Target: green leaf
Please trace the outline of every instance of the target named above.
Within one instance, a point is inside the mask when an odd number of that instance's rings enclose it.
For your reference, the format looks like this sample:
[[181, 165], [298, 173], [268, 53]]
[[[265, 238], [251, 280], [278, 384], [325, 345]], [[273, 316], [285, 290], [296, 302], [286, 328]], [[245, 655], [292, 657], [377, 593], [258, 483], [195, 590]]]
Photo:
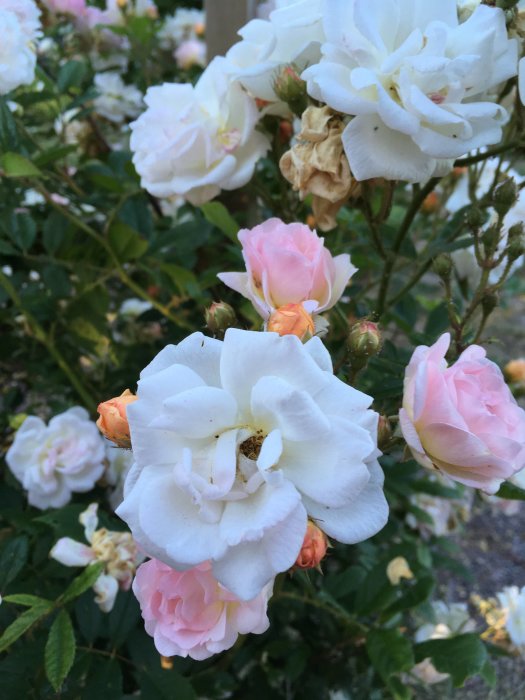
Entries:
[[496, 672], [492, 664], [487, 659], [487, 661], [481, 670], [480, 674], [486, 682], [490, 687], [495, 687], [497, 681], [497, 677]]
[[51, 163], [53, 163], [64, 158], [71, 153], [76, 151], [78, 147], [77, 145], [64, 145], [66, 146], [61, 146], [50, 149], [34, 157], [34, 165], [40, 168]]
[[57, 80], [57, 88], [62, 94], [72, 87], [79, 87], [81, 84], [87, 72], [87, 68], [85, 64], [77, 60], [70, 60], [60, 68]]
[[404, 610], [411, 609], [419, 605], [429, 598], [434, 588], [435, 584], [433, 577], [429, 576], [423, 576], [413, 585], [408, 584], [409, 588], [397, 601], [387, 608], [386, 612], [390, 615], [400, 612]]
[[45, 649], [45, 669], [47, 677], [56, 692], [58, 692], [69, 672], [75, 658], [76, 644], [74, 632], [70, 617], [66, 610], [62, 609], [57, 616], [52, 625], [50, 630]]
[[142, 238], [138, 232], [123, 222], [117, 221], [111, 226], [108, 236], [111, 247], [121, 262], [138, 258], [142, 256], [148, 248], [148, 242]]
[[68, 224], [67, 220], [59, 211], [53, 211], [44, 223], [43, 230], [43, 244], [46, 250], [50, 255], [54, 255], [60, 247], [64, 240]]
[[196, 277], [193, 272], [181, 266], [170, 263], [165, 263], [161, 265], [161, 270], [169, 276], [172, 281], [177, 287], [179, 294], [184, 295], [189, 295], [195, 298], [200, 297], [201, 291]]
[[495, 495], [500, 498], [514, 500], [525, 500], [525, 490], [520, 488], [512, 483], [506, 481], [501, 485], [499, 490]]
[[49, 605], [40, 604], [32, 607], [23, 613], [10, 625], [9, 625], [0, 638], [0, 652], [3, 652], [39, 620], [50, 612], [53, 604]]
[[28, 555], [28, 538], [24, 534], [13, 538], [4, 546], [0, 554], [0, 591], [4, 591], [8, 584], [15, 579], [18, 574], [26, 564]]
[[394, 674], [412, 669], [415, 664], [413, 651], [411, 643], [397, 629], [384, 629], [380, 630], [371, 630], [368, 635], [366, 645], [368, 655], [376, 671], [380, 675], [384, 682], [388, 684], [390, 677]]
[[88, 565], [80, 575], [76, 577], [60, 598], [61, 603], [67, 603], [81, 595], [81, 594], [92, 586], [101, 574], [104, 566], [102, 562], [95, 562], [95, 563]]
[[31, 247], [36, 237], [36, 225], [30, 215], [23, 213], [13, 215], [7, 224], [9, 227], [8, 232], [11, 238], [17, 246], [25, 252]]
[[206, 219], [220, 230], [235, 243], [238, 244], [237, 234], [239, 230], [239, 226], [223, 204], [219, 202], [209, 202], [202, 205], [201, 209]]
[[449, 674], [455, 687], [461, 687], [467, 678], [482, 672], [487, 662], [487, 651], [483, 643], [476, 634], [465, 634], [445, 639], [437, 639], [424, 642], [415, 645], [414, 649], [417, 663], [430, 657], [435, 668], [440, 672]]
[[20, 154], [12, 152], [6, 152], [0, 159], [0, 168], [4, 171], [4, 175], [7, 177], [19, 178], [24, 177], [38, 177], [42, 176], [42, 172], [29, 160]]
[[7, 104], [7, 101], [5, 97], [0, 97], [0, 144], [3, 151], [14, 148], [14, 149], [18, 149], [19, 145], [19, 137], [16, 122]]
[[2, 597], [3, 602], [11, 603], [28, 607], [39, 606], [53, 606], [53, 601], [48, 600], [40, 597], [28, 594], [13, 594]]
[[87, 677], [85, 687], [82, 692], [82, 700], [99, 700], [102, 698], [112, 699], [121, 698], [122, 692], [122, 674], [119, 662], [114, 659], [107, 661], [103, 661], [97, 660], [95, 667]]

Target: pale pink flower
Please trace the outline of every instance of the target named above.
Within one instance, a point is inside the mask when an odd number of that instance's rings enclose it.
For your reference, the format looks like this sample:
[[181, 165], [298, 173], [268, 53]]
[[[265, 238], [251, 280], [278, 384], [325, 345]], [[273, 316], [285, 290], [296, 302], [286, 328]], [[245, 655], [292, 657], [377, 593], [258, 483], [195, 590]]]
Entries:
[[146, 630], [152, 637], [159, 653], [165, 656], [179, 656], [202, 660], [233, 646], [239, 634], [256, 633], [264, 633], [270, 624], [266, 614], [268, 600], [272, 591], [272, 584], [267, 584], [256, 597], [249, 601], [242, 601], [220, 584], [213, 576], [210, 563], [205, 562], [186, 571], [177, 571], [156, 559], [151, 559], [139, 567], [133, 585], [133, 590], [140, 604]]
[[45, 0], [45, 4], [51, 11], [77, 16], [84, 15], [86, 11], [86, 0]]
[[432, 347], [420, 346], [416, 349], [406, 370], [403, 406], [400, 412], [400, 422], [404, 437], [415, 459], [425, 467], [438, 469], [460, 483], [481, 489], [488, 493], [495, 493], [503, 482], [525, 466], [525, 412], [519, 407], [505, 383], [500, 369], [486, 357], [485, 350], [475, 344], [466, 349], [454, 364], [448, 367], [445, 358], [450, 342], [450, 336], [447, 332]]
[[273, 310], [291, 303], [307, 303], [306, 309], [310, 312], [319, 313], [334, 306], [340, 298], [350, 278], [356, 271], [347, 253], [333, 257], [324, 244], [324, 240], [307, 226], [300, 223], [286, 224], [277, 218], [273, 218], [251, 229], [244, 229], [239, 232], [238, 237], [243, 247], [243, 255], [247, 272], [229, 272], [218, 274], [221, 281], [250, 300], [260, 315], [266, 320]]
[[180, 44], [180, 46], [175, 50], [174, 54], [177, 64], [180, 68], [186, 70], [196, 65], [203, 67], [206, 65], [206, 45], [204, 41], [197, 39], [189, 39]]

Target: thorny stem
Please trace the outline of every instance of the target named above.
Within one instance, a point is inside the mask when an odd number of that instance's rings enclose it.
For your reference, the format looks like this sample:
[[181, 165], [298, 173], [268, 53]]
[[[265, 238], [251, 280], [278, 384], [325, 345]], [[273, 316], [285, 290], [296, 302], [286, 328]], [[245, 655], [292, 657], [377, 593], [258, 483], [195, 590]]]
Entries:
[[0, 269], [0, 284], [11, 299], [14, 304], [24, 316], [35, 338], [44, 345], [57, 364], [67, 377], [89, 411], [94, 414], [97, 403], [90, 394], [66, 360], [55, 346], [52, 340], [34, 317], [24, 306], [16, 290], [4, 273]]
[[454, 164], [455, 167], [462, 167], [467, 166], [486, 160], [491, 157], [503, 153], [516, 147], [519, 147], [523, 145], [522, 140], [515, 140], [499, 146], [489, 149], [482, 153], [456, 160]]

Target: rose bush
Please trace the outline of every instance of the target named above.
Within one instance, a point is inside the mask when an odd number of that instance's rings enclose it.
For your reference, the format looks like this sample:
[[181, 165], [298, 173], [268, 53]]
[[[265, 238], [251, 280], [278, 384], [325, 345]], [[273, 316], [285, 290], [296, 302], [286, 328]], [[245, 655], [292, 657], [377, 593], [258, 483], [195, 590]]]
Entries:
[[513, 657], [523, 656], [523, 594], [517, 565], [525, 496], [522, 317], [524, 236], [522, 205], [525, 108], [523, 104], [524, 3], [408, 0], [362, 1], [275, 0], [259, 4], [234, 45], [204, 66], [229, 27], [227, 12], [216, 22], [197, 1], [107, 0], [0, 0], [0, 191], [0, 697], [4, 700], [119, 698], [375, 698], [456, 697], [454, 689], [476, 674], [478, 695], [513, 695]]

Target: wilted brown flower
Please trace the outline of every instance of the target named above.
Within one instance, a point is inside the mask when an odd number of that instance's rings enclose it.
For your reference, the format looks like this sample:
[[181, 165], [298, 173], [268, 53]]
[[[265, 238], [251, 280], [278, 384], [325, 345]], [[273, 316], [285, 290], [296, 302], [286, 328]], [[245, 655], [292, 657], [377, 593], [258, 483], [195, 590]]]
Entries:
[[321, 108], [310, 106], [302, 114], [302, 127], [297, 144], [284, 154], [280, 161], [280, 168], [283, 175], [300, 194], [301, 199], [309, 194], [313, 194], [312, 207], [318, 228], [324, 231], [334, 228], [336, 224], [335, 217], [338, 211], [351, 196], [358, 196], [361, 185], [353, 178], [343, 147], [341, 135], [346, 125], [342, 118], [326, 106]]

